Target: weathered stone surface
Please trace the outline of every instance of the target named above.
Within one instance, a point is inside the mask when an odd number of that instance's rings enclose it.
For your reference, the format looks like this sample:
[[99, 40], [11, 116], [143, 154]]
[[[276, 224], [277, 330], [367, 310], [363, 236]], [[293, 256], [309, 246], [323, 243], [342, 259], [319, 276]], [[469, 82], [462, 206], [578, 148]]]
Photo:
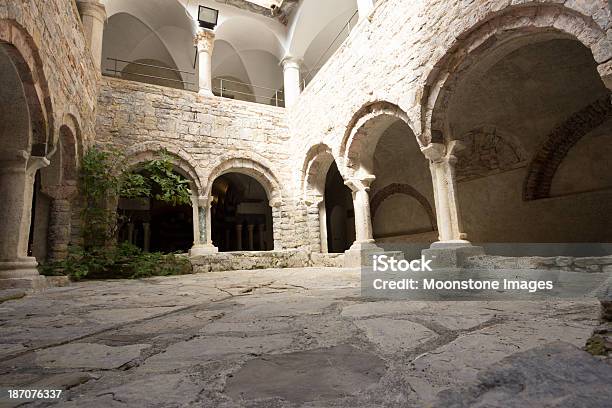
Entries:
[[111, 347], [99, 344], [83, 343], [74, 343], [37, 351], [36, 354], [36, 363], [42, 367], [47, 368], [76, 368], [99, 369], [110, 369], [117, 368], [130, 361], [136, 358], [140, 355], [141, 350], [149, 346], [145, 344], [140, 344], [118, 347]]
[[394, 352], [403, 349], [413, 348], [423, 343], [436, 337], [437, 334], [420, 324], [409, 321], [389, 319], [390, 318], [373, 318], [375, 319], [360, 320], [355, 324], [364, 331], [368, 339], [381, 348], [384, 352]]
[[612, 376], [612, 366], [597, 360], [586, 353], [566, 343], [557, 342], [548, 344], [508, 357], [478, 374], [478, 380], [456, 390], [442, 391], [432, 406], [437, 407], [472, 407], [476, 406], [505, 407], [545, 406], [550, 407], [606, 407], [612, 400], [612, 389], [608, 381]]
[[359, 393], [376, 383], [385, 372], [385, 362], [373, 354], [345, 345], [341, 345], [327, 349], [319, 349], [260, 358], [247, 362], [242, 369], [232, 376], [228, 382], [226, 392], [236, 402], [248, 400], [279, 398], [297, 404], [313, 401], [325, 401]]

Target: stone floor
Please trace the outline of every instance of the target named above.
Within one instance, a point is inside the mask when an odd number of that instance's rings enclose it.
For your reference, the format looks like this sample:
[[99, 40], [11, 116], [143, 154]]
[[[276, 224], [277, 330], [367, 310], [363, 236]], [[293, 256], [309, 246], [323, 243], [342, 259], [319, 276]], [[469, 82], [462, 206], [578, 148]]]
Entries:
[[[610, 387], [597, 385], [597, 377], [606, 384], [610, 377], [610, 366], [571, 346], [583, 347], [597, 323], [599, 304], [595, 300], [532, 302], [436, 302], [374, 301], [360, 298], [358, 272], [328, 268], [238, 271], [130, 281], [83, 282], [0, 303], [0, 388], [67, 388], [61, 401], [35, 401], [25, 406], [100, 407], [329, 407], [472, 406], [477, 401], [488, 406], [510, 406], [504, 392], [526, 399], [543, 397], [541, 391], [519, 384], [506, 373], [521, 371], [516, 381], [542, 383], [543, 373], [522, 372], [525, 362], [517, 370], [512, 361], [538, 361], [557, 388], [575, 398], [580, 395], [572, 369], [580, 365], [580, 381], [588, 381], [589, 407], [611, 400]], [[3, 400], [0, 406], [19, 406], [19, 402]], [[489, 378], [497, 378], [495, 385], [481, 385]], [[459, 403], [457, 395], [473, 398]], [[563, 367], [563, 357], [568, 356], [569, 366]], [[501, 384], [493, 393], [480, 394]], [[515, 406], [530, 406], [523, 401]]]

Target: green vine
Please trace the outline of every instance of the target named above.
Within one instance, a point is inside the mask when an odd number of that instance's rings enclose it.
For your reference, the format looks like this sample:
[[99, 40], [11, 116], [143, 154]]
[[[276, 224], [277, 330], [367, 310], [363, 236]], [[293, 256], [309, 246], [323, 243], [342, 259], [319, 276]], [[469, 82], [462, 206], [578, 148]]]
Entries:
[[[70, 248], [68, 257], [64, 260], [42, 266], [42, 273], [51, 275], [60, 273], [67, 274], [76, 279], [87, 277], [101, 278], [124, 277], [136, 278], [157, 275], [166, 275], [190, 273], [191, 266], [188, 260], [175, 254], [147, 253], [132, 245], [124, 243], [117, 247], [116, 238], [125, 217], [118, 215], [116, 209], [119, 198], [135, 199], [140, 198], [150, 198], [176, 205], [191, 204], [191, 193], [188, 180], [174, 172], [171, 157], [167, 151], [161, 151], [151, 160], [141, 164], [137, 169], [123, 169], [122, 165], [126, 158], [116, 150], [106, 151], [95, 148], [91, 148], [85, 153], [81, 163], [79, 183], [79, 191], [82, 198], [82, 230], [83, 246], [74, 246]], [[119, 174], [113, 169], [125, 170]]]

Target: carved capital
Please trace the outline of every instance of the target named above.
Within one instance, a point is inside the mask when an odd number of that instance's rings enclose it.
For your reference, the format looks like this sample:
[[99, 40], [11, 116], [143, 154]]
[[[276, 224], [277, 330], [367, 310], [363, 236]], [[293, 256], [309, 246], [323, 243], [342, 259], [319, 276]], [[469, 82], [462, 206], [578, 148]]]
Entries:
[[345, 185], [350, 188], [353, 193], [361, 191], [369, 191], [372, 182], [377, 178], [373, 175], [363, 175], [363, 176], [352, 178], [346, 181]]
[[293, 56], [287, 55], [280, 62], [280, 64], [283, 68], [283, 70], [291, 69], [295, 69], [299, 70], [301, 67], [303, 62], [302, 59]]
[[198, 47], [198, 53], [205, 52], [211, 55], [213, 51], [214, 47], [215, 33], [211, 30], [206, 29], [202, 28], [199, 28], [197, 33], [194, 38], [194, 44]]
[[65, 200], [70, 201], [74, 199], [77, 195], [78, 190], [76, 185], [57, 185], [55, 186], [47, 186], [41, 188], [41, 192], [54, 200]]

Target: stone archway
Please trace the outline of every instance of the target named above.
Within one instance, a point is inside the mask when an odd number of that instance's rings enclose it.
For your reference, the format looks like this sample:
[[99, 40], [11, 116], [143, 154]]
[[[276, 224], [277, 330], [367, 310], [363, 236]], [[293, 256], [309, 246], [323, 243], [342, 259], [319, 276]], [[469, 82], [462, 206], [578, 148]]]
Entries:
[[327, 253], [329, 251], [327, 222], [328, 216], [326, 209], [325, 199], [327, 175], [335, 160], [330, 147], [325, 144], [321, 143], [310, 148], [307, 153], [301, 172], [301, 179], [300, 190], [302, 193], [302, 198], [306, 207], [306, 220], [309, 236], [309, 242], [311, 246], [311, 250], [315, 252]]
[[[593, 20], [563, 6], [555, 4], [537, 4], [503, 9], [460, 36], [455, 45], [435, 66], [428, 78], [422, 103], [423, 139], [429, 143], [423, 150], [430, 159], [437, 191], [436, 204], [441, 241], [466, 239], [461, 219], [465, 220], [465, 232], [474, 240], [485, 243], [520, 243], [526, 244], [560, 242], [607, 242], [600, 215], [602, 197], [584, 195], [539, 202], [524, 201], [525, 197], [545, 194], [537, 188], [546, 190], [562, 159], [586, 130], [574, 124], [584, 121], [584, 112], [588, 112], [589, 122], [598, 127], [596, 117], [610, 110], [608, 92], [596, 69], [606, 51], [600, 46], [606, 35]], [[507, 246], [508, 255], [521, 255]]]
[[22, 28], [7, 20], [0, 20], [0, 211], [2, 215], [0, 219], [0, 287], [37, 287], [43, 284], [36, 268], [37, 264], [36, 259], [27, 255], [31, 217], [34, 180], [37, 170], [50, 164], [45, 157], [49, 131], [53, 126], [49, 123], [52, 118], [45, 79], [41, 67], [40, 59], [31, 39]]
[[191, 192], [191, 204], [172, 205], [154, 198], [126, 200], [120, 198], [118, 202], [118, 211], [130, 215], [130, 219], [119, 232], [119, 239], [133, 244], [146, 251], [166, 252], [187, 251], [200, 243], [200, 219], [199, 206], [201, 191], [201, 185], [200, 178], [193, 164], [195, 162], [186, 152], [160, 143], [152, 142], [135, 146], [127, 152], [126, 157], [121, 167], [114, 171], [142, 171], [142, 164], [157, 158], [162, 151], [173, 165], [173, 172], [181, 176], [188, 181]]
[[212, 243], [212, 232], [211, 205], [214, 198], [213, 189], [216, 180], [225, 175], [232, 173], [246, 176], [256, 181], [263, 189], [267, 198], [271, 213], [272, 244], [268, 249], [281, 250], [282, 246], [280, 229], [282, 220], [281, 206], [283, 205], [280, 183], [270, 168], [248, 157], [235, 157], [226, 159], [215, 166], [208, 174], [206, 187], [204, 194], [200, 196], [199, 203], [200, 244], [192, 250], [192, 255], [204, 254], [219, 251]]

